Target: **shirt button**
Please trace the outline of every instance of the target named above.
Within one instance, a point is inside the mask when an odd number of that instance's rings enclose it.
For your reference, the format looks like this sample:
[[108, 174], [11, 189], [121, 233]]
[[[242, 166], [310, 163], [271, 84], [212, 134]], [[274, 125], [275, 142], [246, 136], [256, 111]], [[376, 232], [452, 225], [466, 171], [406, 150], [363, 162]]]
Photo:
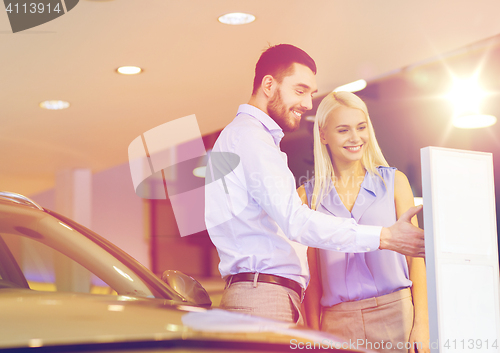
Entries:
[[338, 247], [336, 249], [337, 251], [341, 251], [339, 250], [342, 248]]
[[368, 251], [370, 251], [370, 248], [368, 247], [365, 249]]

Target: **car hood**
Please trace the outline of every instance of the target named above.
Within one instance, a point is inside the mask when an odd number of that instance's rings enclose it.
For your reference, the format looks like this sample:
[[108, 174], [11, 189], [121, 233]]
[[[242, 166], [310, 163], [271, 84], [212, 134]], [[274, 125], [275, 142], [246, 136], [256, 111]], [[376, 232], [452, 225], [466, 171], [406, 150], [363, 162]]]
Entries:
[[[0, 293], [0, 310], [2, 318], [0, 322], [0, 348], [11, 347], [20, 347], [98, 342], [107, 342], [152, 339], [169, 339], [182, 336], [183, 328], [181, 318], [187, 312], [161, 300], [122, 296], [109, 296], [66, 293], [40, 292], [22, 289], [2, 289]], [[203, 310], [198, 308], [194, 310]]]
[[0, 294], [0, 348], [63, 346], [132, 342], [193, 341], [268, 343], [289, 345], [293, 338], [298, 342], [319, 342], [328, 340], [339, 342], [332, 336], [306, 329], [297, 329], [294, 325], [215, 309], [207, 310], [203, 308], [179, 304], [165, 300], [119, 296], [106, 296], [69, 293], [41, 292], [23, 289], [1, 289]]

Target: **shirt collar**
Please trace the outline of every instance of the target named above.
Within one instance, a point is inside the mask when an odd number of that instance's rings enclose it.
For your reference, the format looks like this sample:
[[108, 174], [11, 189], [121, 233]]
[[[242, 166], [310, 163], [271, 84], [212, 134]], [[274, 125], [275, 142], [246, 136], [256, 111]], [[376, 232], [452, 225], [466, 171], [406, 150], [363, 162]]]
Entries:
[[[377, 195], [377, 188], [376, 181], [378, 182], [377, 177], [379, 180], [378, 175], [373, 176], [367, 171], [365, 171], [365, 176], [361, 184], [361, 188], [369, 192], [375, 196]], [[330, 179], [330, 187], [333, 187], [333, 183]]]
[[[378, 175], [372, 175], [368, 172], [366, 172], [358, 195], [355, 203], [350, 213], [346, 208], [345, 208], [341, 201], [335, 188], [331, 190], [329, 195], [322, 200], [321, 206], [333, 215], [346, 218], [353, 218], [358, 222], [367, 209], [372, 205], [376, 198], [377, 185], [378, 181]], [[333, 182], [330, 180], [331, 185], [333, 188]]]
[[378, 177], [376, 174], [373, 178], [371, 175], [370, 176], [368, 170], [365, 174], [365, 177], [362, 183], [361, 187], [363, 188], [367, 191], [371, 193], [375, 196], [376, 196], [377, 186], [376, 188], [375, 181]]
[[263, 126], [267, 129], [272, 136], [276, 145], [279, 146], [280, 142], [284, 135], [284, 133], [280, 126], [269, 116], [257, 107], [247, 104], [243, 104], [239, 106], [237, 115], [243, 113], [253, 117], [261, 122]]

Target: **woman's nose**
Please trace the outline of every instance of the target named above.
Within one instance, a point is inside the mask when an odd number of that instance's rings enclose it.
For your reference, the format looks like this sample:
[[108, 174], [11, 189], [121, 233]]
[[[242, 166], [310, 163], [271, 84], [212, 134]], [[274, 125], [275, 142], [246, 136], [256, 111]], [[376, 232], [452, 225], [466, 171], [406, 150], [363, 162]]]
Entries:
[[353, 130], [351, 133], [350, 137], [350, 141], [356, 142], [359, 141], [359, 136], [356, 130]]

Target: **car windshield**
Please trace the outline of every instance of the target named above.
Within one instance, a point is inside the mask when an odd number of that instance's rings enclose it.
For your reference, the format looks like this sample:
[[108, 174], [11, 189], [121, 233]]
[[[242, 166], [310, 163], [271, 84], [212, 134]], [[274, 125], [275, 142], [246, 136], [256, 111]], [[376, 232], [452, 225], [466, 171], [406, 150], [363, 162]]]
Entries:
[[182, 298], [151, 272], [128, 254], [107, 240], [96, 233], [72, 220], [46, 208], [46, 212], [68, 225], [105, 250], [136, 273], [154, 293], [156, 297], [167, 299], [172, 299], [182, 301]]

